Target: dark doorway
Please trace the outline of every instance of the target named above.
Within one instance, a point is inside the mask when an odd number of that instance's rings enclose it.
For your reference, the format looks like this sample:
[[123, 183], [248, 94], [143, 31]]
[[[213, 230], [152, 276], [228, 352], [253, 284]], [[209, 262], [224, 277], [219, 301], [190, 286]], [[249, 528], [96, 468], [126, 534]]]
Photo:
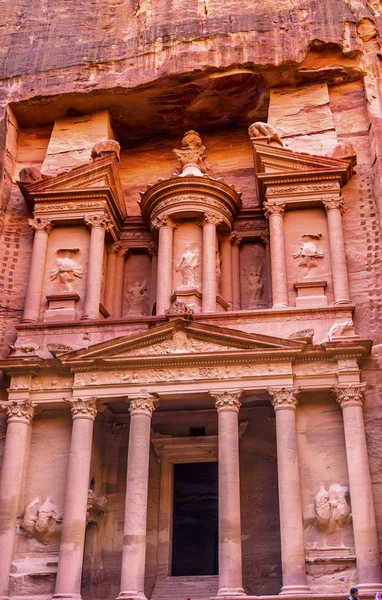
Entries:
[[172, 576], [218, 575], [218, 463], [198, 463], [174, 464], [174, 489], [173, 522], [172, 569]]

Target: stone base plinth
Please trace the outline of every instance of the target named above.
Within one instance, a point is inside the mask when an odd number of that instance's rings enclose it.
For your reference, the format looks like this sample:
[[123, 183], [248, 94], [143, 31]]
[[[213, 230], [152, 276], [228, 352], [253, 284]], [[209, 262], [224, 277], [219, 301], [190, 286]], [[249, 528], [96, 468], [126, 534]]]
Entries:
[[44, 316], [44, 322], [71, 321], [75, 321], [77, 317], [76, 312], [76, 303], [79, 301], [80, 297], [77, 293], [64, 293], [47, 295], [46, 298], [49, 304]]
[[327, 298], [325, 294], [325, 289], [327, 282], [323, 280], [316, 281], [310, 280], [305, 281], [301, 281], [294, 284], [295, 289], [297, 290], [296, 307], [301, 308], [311, 308], [327, 306], [328, 304]]

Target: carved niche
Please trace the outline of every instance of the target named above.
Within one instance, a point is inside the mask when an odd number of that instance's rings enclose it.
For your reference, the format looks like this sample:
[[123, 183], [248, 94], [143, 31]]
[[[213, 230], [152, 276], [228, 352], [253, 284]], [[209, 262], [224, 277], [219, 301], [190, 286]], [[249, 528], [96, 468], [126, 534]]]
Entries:
[[268, 293], [268, 277], [266, 255], [266, 250], [264, 244], [260, 242], [251, 242], [243, 243], [240, 249], [241, 289], [241, 306], [243, 310], [269, 306], [268, 305], [269, 298]]

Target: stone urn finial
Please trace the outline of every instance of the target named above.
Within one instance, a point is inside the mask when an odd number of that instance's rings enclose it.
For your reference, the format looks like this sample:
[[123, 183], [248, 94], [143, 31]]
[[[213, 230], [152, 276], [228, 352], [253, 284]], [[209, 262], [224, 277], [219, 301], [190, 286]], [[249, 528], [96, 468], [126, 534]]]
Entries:
[[182, 170], [180, 176], [192, 175], [201, 176], [206, 172], [208, 168], [205, 162], [205, 147], [202, 143], [200, 135], [192, 129], [191, 131], [186, 132], [182, 140], [182, 145], [181, 149], [172, 149], [181, 166]]

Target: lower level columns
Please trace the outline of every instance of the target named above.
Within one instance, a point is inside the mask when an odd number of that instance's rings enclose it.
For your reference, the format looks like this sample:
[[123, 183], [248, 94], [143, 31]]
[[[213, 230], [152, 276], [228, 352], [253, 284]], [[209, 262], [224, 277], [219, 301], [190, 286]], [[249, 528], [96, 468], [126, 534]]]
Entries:
[[305, 594], [310, 592], [306, 578], [303, 526], [298, 457], [297, 447], [296, 422], [295, 412], [297, 404], [298, 388], [281, 388], [268, 390], [276, 415], [277, 456], [281, 545], [282, 573], [283, 585], [280, 594]]
[[363, 413], [363, 405], [366, 383], [343, 386], [337, 385], [333, 388], [337, 400], [342, 407], [349, 483], [354, 535], [357, 572], [357, 586], [361, 592], [374, 594], [382, 589], [382, 574], [371, 482]]
[[226, 392], [209, 392], [214, 399], [218, 414], [218, 441], [219, 497], [219, 587], [218, 596], [242, 596], [244, 592], [242, 580], [242, 556], [241, 531], [239, 456], [238, 413], [241, 405], [240, 400], [242, 390]]
[[144, 590], [146, 546], [147, 508], [150, 443], [151, 417], [154, 410], [154, 398], [147, 394], [130, 398], [130, 425], [125, 506], [125, 517], [122, 560], [121, 589], [118, 600], [146, 600]]
[[33, 404], [29, 401], [24, 402], [12, 402], [3, 406], [7, 413], [8, 421], [2, 465], [0, 483], [0, 600], [8, 599], [9, 578], [11, 566], [20, 498], [21, 488], [28, 437], [28, 431], [33, 415]]
[[66, 485], [66, 493], [64, 505], [64, 513], [61, 536], [55, 592], [53, 598], [58, 599], [81, 599], [81, 585], [86, 523], [91, 454], [93, 431], [93, 426], [97, 411], [95, 399], [77, 399], [71, 400], [71, 410], [73, 422]]

